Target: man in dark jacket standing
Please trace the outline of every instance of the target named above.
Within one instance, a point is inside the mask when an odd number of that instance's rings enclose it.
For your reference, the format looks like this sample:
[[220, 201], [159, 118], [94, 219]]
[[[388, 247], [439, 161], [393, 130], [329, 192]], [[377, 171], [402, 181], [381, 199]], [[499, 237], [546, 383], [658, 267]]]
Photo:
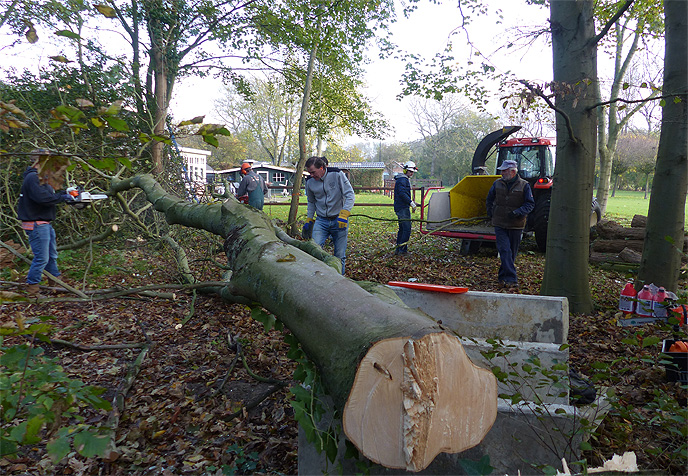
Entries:
[[415, 212], [416, 204], [412, 201], [410, 179], [418, 170], [414, 161], [408, 161], [403, 166], [403, 173], [395, 175], [394, 200], [394, 210], [399, 220], [399, 228], [396, 243], [395, 255], [403, 255], [408, 253], [407, 245], [411, 235], [411, 213], [409, 207], [411, 207]]
[[242, 164], [240, 172], [243, 176], [242, 180], [237, 191], [237, 197], [248, 196], [247, 204], [259, 210], [262, 210], [264, 205], [264, 196], [268, 193], [268, 189], [264, 179], [252, 169], [251, 163], [246, 162]]
[[22, 222], [22, 227], [28, 235], [30, 246], [34, 256], [26, 279], [28, 294], [33, 297], [38, 297], [39, 285], [44, 270], [56, 277], [60, 275], [57, 264], [56, 235], [51, 223], [56, 218], [56, 205], [60, 203], [74, 201], [75, 197], [65, 192], [55, 192], [53, 186], [58, 187], [62, 184], [64, 171], [68, 165], [63, 166], [58, 170], [43, 170], [46, 157], [52, 155], [50, 151], [45, 149], [34, 149], [30, 156], [33, 160], [33, 164], [26, 169], [17, 207], [17, 216]]
[[492, 220], [496, 236], [496, 245], [501, 261], [498, 277], [500, 286], [514, 289], [518, 289], [518, 280], [515, 265], [515, 260], [528, 215], [533, 209], [535, 205], [530, 185], [518, 175], [518, 164], [512, 160], [505, 160], [498, 168], [501, 172], [502, 177], [495, 181], [488, 193], [486, 202], [488, 215]]

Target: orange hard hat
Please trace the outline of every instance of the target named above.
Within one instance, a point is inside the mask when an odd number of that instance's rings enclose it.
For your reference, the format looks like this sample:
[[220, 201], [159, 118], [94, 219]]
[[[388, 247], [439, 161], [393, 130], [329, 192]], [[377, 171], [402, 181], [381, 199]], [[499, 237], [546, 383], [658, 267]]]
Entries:
[[243, 163], [241, 166], [241, 172], [242, 174], [246, 174], [248, 170], [249, 169], [251, 168], [251, 164], [249, 163]]

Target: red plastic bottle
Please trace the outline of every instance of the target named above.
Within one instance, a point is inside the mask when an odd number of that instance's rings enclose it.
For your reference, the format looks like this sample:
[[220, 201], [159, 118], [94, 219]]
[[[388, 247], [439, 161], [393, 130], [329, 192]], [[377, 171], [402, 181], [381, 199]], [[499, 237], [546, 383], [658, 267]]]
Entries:
[[636, 314], [640, 317], [653, 317], [653, 295], [648, 285], [644, 285], [641, 291], [637, 293], [637, 297]]
[[619, 310], [626, 314], [632, 314], [635, 310], [636, 301], [634, 301], [636, 297], [636, 292], [633, 286], [632, 282], [628, 282], [625, 286], [620, 295], [619, 304]]
[[660, 286], [657, 292], [653, 298], [654, 301], [653, 305], [653, 309], [654, 317], [661, 318], [668, 318], [668, 313], [667, 308], [664, 303], [667, 297], [665, 288]]

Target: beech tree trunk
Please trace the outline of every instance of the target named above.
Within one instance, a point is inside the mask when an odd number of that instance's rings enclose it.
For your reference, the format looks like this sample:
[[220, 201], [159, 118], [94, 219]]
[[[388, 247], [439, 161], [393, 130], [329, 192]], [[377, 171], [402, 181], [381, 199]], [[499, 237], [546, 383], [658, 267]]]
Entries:
[[[261, 212], [230, 199], [222, 204], [193, 204], [168, 194], [151, 176], [143, 175], [112, 183], [111, 192], [116, 193], [136, 187], [141, 188], [157, 211], [163, 212], [168, 223], [207, 230], [225, 238], [224, 247], [231, 273], [226, 286], [218, 292], [227, 299], [239, 297], [259, 304], [272, 313], [297, 337], [307, 355], [318, 367], [324, 384], [337, 407], [344, 410], [345, 432], [364, 455], [390, 467], [420, 470], [427, 466], [439, 451], [457, 452], [479, 444], [496, 419], [497, 383], [491, 371], [477, 367], [468, 360], [457, 337], [444, 331], [425, 314], [377, 297], [304, 250], [322, 251], [312, 242], [301, 242], [285, 238], [299, 247], [280, 241], [269, 218]], [[395, 450], [380, 459], [378, 443], [390, 438], [396, 442]], [[387, 423], [361, 429], [371, 415], [371, 411]]]
[[[627, 30], [629, 19], [624, 22], [619, 21], [615, 22], [615, 51], [614, 76], [609, 97], [610, 103], [608, 107], [597, 107], [598, 125], [598, 151], [600, 163], [599, 180], [596, 197], [604, 216], [609, 196], [610, 181], [612, 174], [612, 164], [616, 151], [619, 135], [632, 116], [641, 109], [642, 103], [630, 108], [625, 108], [625, 114], [619, 121], [619, 103], [614, 101], [619, 98], [625, 75], [638, 48], [638, 43], [644, 31], [641, 21], [636, 27], [632, 42], [624, 58], [624, 35]], [[598, 81], [598, 95], [600, 96]]]
[[653, 282], [658, 285], [663, 285], [669, 290], [676, 291], [680, 272], [682, 252], [680, 244], [683, 240], [685, 223], [685, 204], [688, 187], [688, 62], [686, 51], [688, 44], [688, 2], [682, 1], [664, 0], [665, 24], [665, 49], [663, 95], [667, 97], [662, 112], [662, 121], [656, 166], [648, 212], [645, 245], [638, 277], [641, 284]]
[[555, 171], [547, 239], [547, 253], [541, 293], [550, 296], [564, 296], [568, 298], [572, 313], [589, 313], [593, 307], [589, 284], [589, 227], [595, 159], [597, 116], [596, 118], [597, 89], [596, 44], [594, 22], [594, 0], [552, 0], [550, 4], [553, 57], [553, 77], [555, 84], [557, 113], [556, 117], [557, 161]]
[[298, 128], [299, 154], [299, 158], [294, 175], [292, 194], [288, 219], [289, 227], [289, 231], [292, 236], [296, 235], [298, 228], [296, 224], [296, 220], [298, 213], [301, 186], [303, 179], [303, 174], [308, 156], [308, 152], [306, 136], [306, 128], [307, 116], [312, 86], [312, 82], [317, 51], [318, 47], [315, 44], [310, 51], [306, 79], [304, 83], [303, 95]]

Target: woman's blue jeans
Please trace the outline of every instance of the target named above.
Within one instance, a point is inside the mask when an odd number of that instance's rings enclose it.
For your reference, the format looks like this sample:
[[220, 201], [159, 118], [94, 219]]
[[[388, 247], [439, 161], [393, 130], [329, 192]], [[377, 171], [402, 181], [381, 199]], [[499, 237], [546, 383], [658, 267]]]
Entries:
[[45, 270], [56, 277], [60, 275], [57, 265], [56, 235], [51, 223], [34, 225], [34, 229], [27, 232], [31, 249], [34, 256], [26, 280], [27, 284], [37, 284], [41, 282], [43, 270]]
[[344, 228], [339, 228], [339, 223], [336, 217], [329, 219], [316, 216], [312, 234], [312, 237], [316, 244], [322, 248], [328, 237], [331, 237], [334, 248], [334, 256], [341, 259], [342, 267], [342, 275], [344, 274], [345, 268], [346, 253], [348, 232], [348, 227]]

